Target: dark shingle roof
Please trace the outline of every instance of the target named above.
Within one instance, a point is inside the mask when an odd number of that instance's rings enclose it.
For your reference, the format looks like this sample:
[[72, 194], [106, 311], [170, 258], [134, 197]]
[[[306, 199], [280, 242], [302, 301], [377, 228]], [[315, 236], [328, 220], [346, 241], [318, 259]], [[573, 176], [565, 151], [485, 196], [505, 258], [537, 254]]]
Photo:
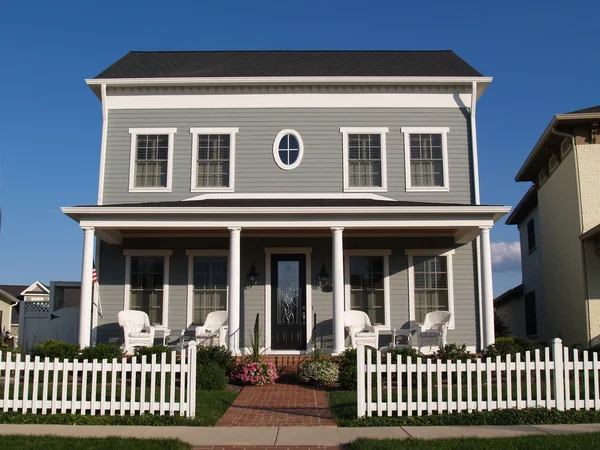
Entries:
[[533, 209], [538, 203], [537, 190], [535, 186], [531, 186], [524, 196], [520, 201], [506, 220], [506, 225], [517, 225], [522, 222], [525, 218]]
[[16, 298], [20, 298], [20, 293], [27, 289], [28, 285], [0, 285], [0, 289], [4, 290], [6, 292], [10, 295]]
[[522, 283], [514, 288], [510, 289], [494, 299], [494, 304], [496, 307], [501, 306], [507, 303], [516, 298], [522, 297], [524, 292]]
[[131, 51], [101, 73], [95, 78], [148, 78], [181, 77], [274, 77], [297, 76], [456, 76], [477, 77], [482, 75], [451, 50], [441, 51], [173, 51], [151, 52]]
[[600, 113], [600, 105], [596, 106], [595, 106], [573, 111], [566, 113], [567, 114], [573, 114], [592, 113]]

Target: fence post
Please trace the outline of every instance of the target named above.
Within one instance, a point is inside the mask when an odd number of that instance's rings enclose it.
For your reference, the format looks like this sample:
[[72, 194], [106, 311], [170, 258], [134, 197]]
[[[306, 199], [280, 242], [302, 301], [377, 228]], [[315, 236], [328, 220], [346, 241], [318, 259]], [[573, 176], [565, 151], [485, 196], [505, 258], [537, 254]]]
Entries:
[[188, 379], [188, 417], [193, 418], [195, 417], [196, 403], [196, 369], [197, 345], [195, 340], [190, 340], [187, 351]]
[[364, 345], [359, 345], [357, 348], [357, 410], [357, 414], [359, 418], [364, 417], [366, 413], [365, 402], [365, 349]]
[[565, 408], [564, 372], [563, 357], [563, 347], [561, 338], [556, 338], [551, 341], [554, 365], [554, 372], [555, 378], [554, 389], [554, 393], [556, 405], [556, 409], [563, 412]]

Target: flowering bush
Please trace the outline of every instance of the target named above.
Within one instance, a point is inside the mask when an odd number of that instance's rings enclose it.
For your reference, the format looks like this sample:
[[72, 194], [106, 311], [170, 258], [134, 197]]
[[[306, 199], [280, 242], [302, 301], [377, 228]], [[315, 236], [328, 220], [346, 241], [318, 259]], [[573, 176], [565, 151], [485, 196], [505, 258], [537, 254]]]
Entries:
[[255, 385], [272, 384], [279, 378], [275, 364], [273, 361], [254, 361], [250, 360], [241, 362], [234, 370], [231, 376], [232, 379], [236, 379], [245, 384]]
[[306, 383], [315, 382], [319, 384], [332, 384], [337, 382], [339, 377], [339, 370], [337, 365], [324, 359], [318, 359], [316, 360], [309, 360], [299, 367], [298, 372], [298, 378], [301, 382]]

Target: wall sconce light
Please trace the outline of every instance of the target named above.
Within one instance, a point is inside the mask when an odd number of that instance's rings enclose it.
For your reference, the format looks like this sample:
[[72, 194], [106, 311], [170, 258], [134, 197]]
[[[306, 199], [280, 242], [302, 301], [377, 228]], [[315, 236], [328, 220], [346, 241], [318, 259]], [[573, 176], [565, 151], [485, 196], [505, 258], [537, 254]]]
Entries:
[[322, 266], [317, 276], [317, 280], [318, 282], [317, 284], [319, 288], [323, 288], [324, 286], [328, 285], [329, 281], [329, 273], [328, 273], [326, 268], [324, 262], [323, 262]]
[[253, 262], [252, 266], [247, 275], [247, 286], [249, 287], [257, 285], [259, 276], [258, 272], [257, 272], [255, 267], [254, 262]]

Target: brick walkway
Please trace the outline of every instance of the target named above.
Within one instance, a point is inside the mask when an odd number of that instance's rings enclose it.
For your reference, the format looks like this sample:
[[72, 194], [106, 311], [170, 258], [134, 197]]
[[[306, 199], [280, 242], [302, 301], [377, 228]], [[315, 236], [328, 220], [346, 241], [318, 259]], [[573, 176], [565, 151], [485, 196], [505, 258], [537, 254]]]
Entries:
[[217, 423], [216, 426], [266, 426], [270, 427], [293, 426], [336, 426], [328, 404], [325, 390], [316, 387], [291, 384], [278, 383], [273, 385], [261, 386], [245, 386], [234, 402]]

